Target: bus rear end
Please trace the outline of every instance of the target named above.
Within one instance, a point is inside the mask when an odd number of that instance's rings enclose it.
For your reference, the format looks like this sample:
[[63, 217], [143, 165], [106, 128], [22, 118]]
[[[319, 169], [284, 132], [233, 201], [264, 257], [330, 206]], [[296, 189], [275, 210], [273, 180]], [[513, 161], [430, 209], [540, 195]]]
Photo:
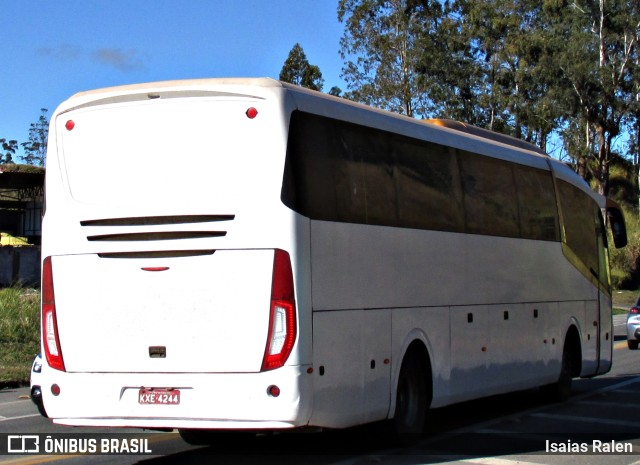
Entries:
[[309, 415], [307, 361], [300, 351], [296, 287], [297, 256], [294, 247], [299, 221], [279, 202], [286, 141], [286, 124], [281, 95], [282, 89], [269, 80], [256, 86], [213, 81], [133, 86], [80, 94], [65, 102], [52, 118], [47, 166], [46, 211], [43, 223], [42, 341], [45, 360], [43, 371], [43, 400], [48, 414], [57, 424], [170, 428], [277, 429], [306, 425]]

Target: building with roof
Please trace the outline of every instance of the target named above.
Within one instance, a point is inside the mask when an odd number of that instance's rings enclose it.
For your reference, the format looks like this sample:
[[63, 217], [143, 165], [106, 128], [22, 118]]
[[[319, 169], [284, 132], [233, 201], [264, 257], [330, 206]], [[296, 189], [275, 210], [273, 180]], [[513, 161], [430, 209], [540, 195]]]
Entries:
[[39, 285], [40, 277], [40, 258], [41, 228], [44, 200], [44, 184], [45, 172], [44, 168], [27, 165], [0, 165], [0, 288], [18, 283], [25, 285]]

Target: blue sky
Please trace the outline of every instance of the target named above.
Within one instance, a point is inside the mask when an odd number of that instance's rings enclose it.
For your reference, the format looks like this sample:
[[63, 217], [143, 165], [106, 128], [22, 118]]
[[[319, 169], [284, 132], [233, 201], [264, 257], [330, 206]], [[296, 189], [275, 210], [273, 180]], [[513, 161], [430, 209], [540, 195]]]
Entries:
[[290, 50], [296, 42], [301, 44], [310, 63], [319, 66], [325, 80], [325, 92], [335, 85], [345, 90], [346, 86], [340, 78], [342, 63], [339, 53], [339, 43], [344, 27], [337, 19], [337, 0], [2, 0], [0, 11], [2, 18], [2, 37], [0, 43], [0, 138], [27, 141], [29, 125], [38, 119], [41, 108], [47, 108], [49, 117], [60, 102], [79, 91], [122, 84], [162, 80], [209, 77], [277, 77]]

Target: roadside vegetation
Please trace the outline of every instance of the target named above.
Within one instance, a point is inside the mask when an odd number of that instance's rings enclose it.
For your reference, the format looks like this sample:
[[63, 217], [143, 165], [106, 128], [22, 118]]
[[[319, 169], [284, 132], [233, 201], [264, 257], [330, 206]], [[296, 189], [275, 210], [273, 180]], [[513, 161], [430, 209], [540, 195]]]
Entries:
[[[609, 234], [610, 254], [611, 280], [613, 289], [617, 290], [636, 291], [640, 286], [640, 220], [639, 209], [640, 197], [637, 193], [637, 181], [629, 174], [632, 172], [631, 163], [617, 155], [611, 168], [611, 188], [608, 196], [613, 199], [621, 205], [624, 213], [627, 228], [628, 242], [627, 246], [621, 249], [615, 249], [611, 236]], [[596, 187], [592, 181], [592, 187]]]
[[20, 385], [28, 385], [31, 365], [35, 356], [39, 351], [40, 332], [39, 327], [40, 323], [39, 312], [40, 297], [38, 289], [14, 287], [0, 290], [0, 387]]

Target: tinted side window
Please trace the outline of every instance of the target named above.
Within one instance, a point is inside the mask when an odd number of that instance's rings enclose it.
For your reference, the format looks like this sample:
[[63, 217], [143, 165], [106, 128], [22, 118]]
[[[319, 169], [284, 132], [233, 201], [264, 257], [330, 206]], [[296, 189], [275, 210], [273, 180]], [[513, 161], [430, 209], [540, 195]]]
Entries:
[[520, 231], [515, 183], [511, 167], [508, 163], [502, 161], [465, 152], [460, 152], [461, 177], [464, 194], [464, 206], [467, 233], [484, 234], [498, 236], [520, 237]]
[[463, 231], [461, 194], [455, 152], [442, 146], [366, 127], [296, 111], [291, 119], [281, 200], [288, 206], [311, 219], [454, 231]]
[[516, 185], [522, 238], [554, 241], [559, 241], [559, 227], [555, 191], [551, 172], [541, 170], [520, 165], [513, 165]]
[[337, 212], [339, 221], [393, 226], [397, 225], [396, 194], [392, 153], [390, 149], [391, 136], [387, 133], [348, 123], [323, 118], [318, 121], [318, 125], [332, 125], [333, 151], [329, 156], [336, 167], [334, 174], [337, 185]]
[[598, 220], [596, 215], [597, 209], [596, 203], [583, 191], [564, 181], [558, 180], [560, 202], [562, 210], [566, 242], [569, 247], [594, 276], [598, 276], [599, 263], [598, 248], [596, 230]]
[[464, 230], [462, 206], [462, 193], [459, 177], [455, 150], [435, 144], [410, 140], [398, 140], [394, 147], [396, 158], [399, 223], [403, 226], [413, 228], [460, 232]]
[[338, 217], [337, 206], [338, 188], [336, 184], [336, 160], [329, 155], [337, 150], [333, 145], [331, 126], [314, 124], [310, 118], [295, 117], [299, 112], [294, 112], [290, 121], [289, 134], [282, 190], [282, 202], [290, 208], [308, 217], [321, 220], [336, 221]]
[[550, 172], [519, 165], [384, 131], [294, 110], [291, 118], [282, 194], [284, 204], [310, 219], [379, 225], [546, 240], [559, 240], [558, 217], [552, 176]]

